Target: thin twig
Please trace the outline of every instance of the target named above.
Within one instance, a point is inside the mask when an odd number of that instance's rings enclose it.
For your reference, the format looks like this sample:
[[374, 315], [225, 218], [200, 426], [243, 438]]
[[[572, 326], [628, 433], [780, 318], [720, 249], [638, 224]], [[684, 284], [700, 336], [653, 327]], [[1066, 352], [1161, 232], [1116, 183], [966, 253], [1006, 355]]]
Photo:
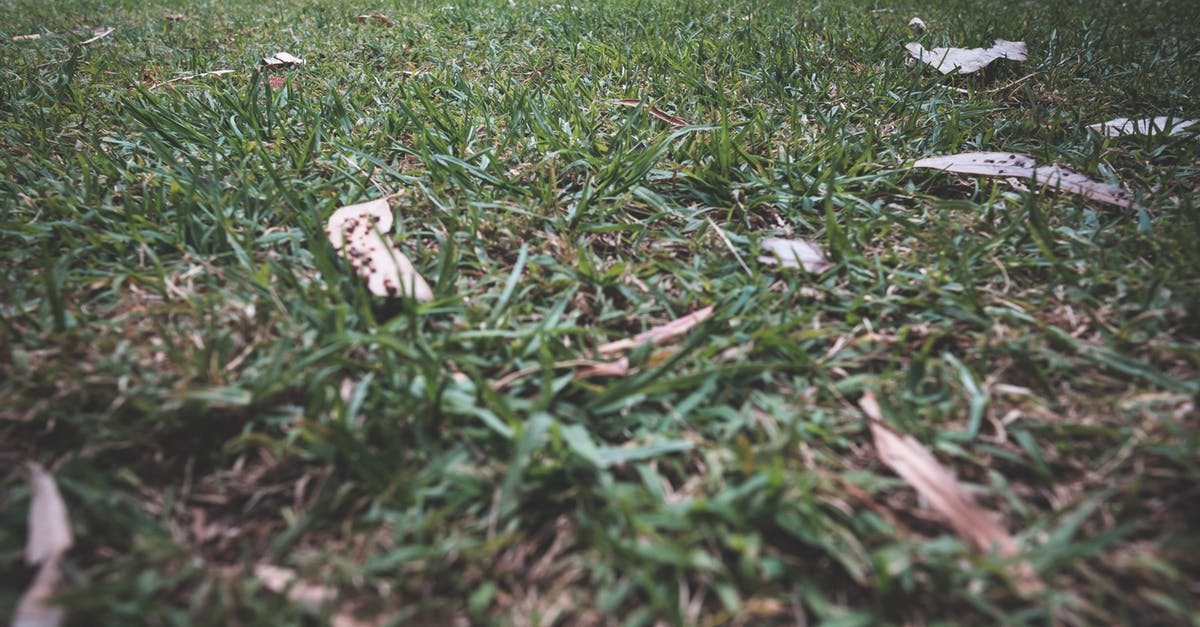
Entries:
[[85, 46], [101, 39], [107, 36], [116, 30], [115, 27], [106, 27], [108, 28], [103, 28], [98, 31], [94, 31], [94, 36], [88, 39], [72, 45], [72, 47], [80, 47]]

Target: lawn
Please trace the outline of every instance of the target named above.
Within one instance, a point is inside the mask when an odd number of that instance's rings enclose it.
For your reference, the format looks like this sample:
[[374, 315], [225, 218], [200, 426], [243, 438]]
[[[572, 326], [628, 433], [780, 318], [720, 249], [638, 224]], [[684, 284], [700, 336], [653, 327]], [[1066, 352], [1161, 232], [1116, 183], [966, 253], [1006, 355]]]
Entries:
[[[425, 624], [600, 625], [1197, 624], [1200, 572], [1200, 142], [1195, 133], [1109, 136], [1088, 126], [1118, 117], [1200, 118], [1200, 4], [1190, 0], [1027, 2], [611, 0], [268, 1], [0, 0], [0, 616], [9, 617], [39, 569], [25, 561], [30, 461], [42, 464], [58, 482], [74, 536], [56, 598], [77, 625]], [[433, 288], [427, 300], [375, 297], [325, 235], [336, 208], [388, 196], [395, 224], [388, 236]], [[1119, 207], [1032, 181], [915, 169], [918, 159], [971, 151], [1015, 152], [1130, 191], [1134, 202]], [[878, 438], [889, 432], [951, 471], [1009, 545], [981, 546], [887, 457]], [[1029, 58], [947, 76], [910, 58], [903, 45], [980, 47], [999, 39], [1026, 41]], [[770, 237], [811, 240], [831, 261], [815, 271], [786, 267], [763, 248]], [[711, 314], [670, 337], [637, 337], [710, 306]], [[263, 67], [277, 51], [303, 59], [302, 65]]]

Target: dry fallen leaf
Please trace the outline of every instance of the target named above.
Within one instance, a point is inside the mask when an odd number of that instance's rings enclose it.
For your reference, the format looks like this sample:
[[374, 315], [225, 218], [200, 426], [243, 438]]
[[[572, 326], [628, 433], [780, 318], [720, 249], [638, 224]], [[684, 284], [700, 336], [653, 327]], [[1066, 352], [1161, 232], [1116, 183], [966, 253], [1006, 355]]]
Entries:
[[364, 14], [356, 16], [356, 20], [361, 23], [365, 23], [372, 21], [391, 27], [395, 25], [394, 21], [382, 13], [374, 13], [372, 14]]
[[11, 37], [11, 40], [15, 42], [18, 41], [23, 41], [40, 40], [43, 35], [35, 33], [33, 34], [16, 35]]
[[658, 345], [666, 342], [687, 332], [708, 318], [713, 312], [713, 306], [708, 306], [680, 318], [648, 330], [637, 335], [631, 339], [626, 339], [604, 344], [597, 348], [598, 354], [605, 355], [635, 348], [649, 342]]
[[922, 30], [922, 31], [927, 29], [927, 24], [919, 17], [915, 16], [908, 22], [908, 26], [916, 30]]
[[343, 252], [356, 272], [367, 281], [368, 290], [375, 295], [388, 297], [409, 296], [422, 301], [432, 300], [433, 296], [431, 289], [406, 256], [383, 235], [392, 229], [392, 216], [386, 199], [378, 199], [373, 201], [342, 207], [333, 214], [327, 222], [326, 233], [335, 250]]
[[84, 46], [95, 42], [107, 36], [116, 30], [114, 27], [96, 27], [91, 29], [92, 37], [83, 41], [73, 44], [73, 46]]
[[317, 609], [337, 598], [337, 591], [328, 586], [313, 583], [297, 579], [296, 573], [292, 569], [266, 564], [256, 564], [254, 568], [254, 575], [262, 581], [266, 588], [276, 593], [285, 594], [291, 602]]
[[913, 167], [935, 169], [964, 174], [972, 174], [985, 176], [1027, 178], [1040, 185], [1079, 195], [1102, 202], [1128, 208], [1133, 206], [1132, 193], [1120, 187], [1097, 181], [1058, 165], [1039, 165], [1029, 156], [1005, 152], [971, 152], [927, 158], [917, 161]]
[[[995, 550], [1001, 557], [1013, 557], [1019, 552], [1015, 541], [991, 514], [978, 505], [970, 493], [957, 481], [952, 472], [940, 464], [934, 456], [918, 441], [897, 431], [883, 422], [881, 411], [873, 393], [866, 391], [860, 399], [859, 406], [867, 416], [877, 452], [882, 462], [914, 488], [927, 504], [944, 517], [957, 534], [976, 550], [985, 554]], [[1029, 564], [1024, 562], [1017, 566], [1016, 577], [1020, 588], [1027, 593], [1041, 588], [1042, 584]]]
[[773, 265], [777, 263], [786, 268], [798, 268], [803, 267], [807, 272], [818, 274], [828, 270], [836, 265], [828, 260], [818, 245], [809, 241], [778, 238], [766, 238], [760, 242], [762, 247], [774, 255], [757, 257], [759, 262]]
[[645, 105], [641, 101], [635, 100], [618, 100], [616, 104], [629, 107], [641, 107], [645, 106], [647, 113], [664, 121], [674, 126], [688, 126], [689, 122], [677, 116], [670, 115], [651, 105]]
[[31, 500], [28, 518], [28, 535], [24, 558], [30, 565], [40, 565], [37, 575], [20, 600], [11, 620], [12, 627], [56, 627], [61, 624], [65, 616], [64, 609], [48, 604], [49, 600], [57, 594], [63, 577], [62, 560], [65, 553], [72, 545], [73, 540], [65, 504], [52, 476], [39, 464], [29, 463]]
[[1091, 125], [1087, 127], [1108, 136], [1161, 134], [1165, 132], [1170, 135], [1197, 133], [1197, 129], [1188, 129], [1200, 120], [1183, 120], [1166, 116], [1157, 116], [1159, 117], [1138, 119], [1118, 118], [1102, 123]]
[[920, 43], [912, 42], [905, 45], [905, 49], [915, 58], [934, 67], [944, 74], [959, 70], [964, 74], [976, 72], [998, 59], [1006, 59], [1014, 61], [1025, 61], [1027, 57], [1027, 49], [1025, 43], [998, 39], [991, 48], [975, 48], [969, 49], [946, 47], [939, 47], [926, 50]]
[[278, 68], [287, 67], [304, 64], [303, 60], [292, 55], [286, 52], [281, 51], [274, 54], [273, 56], [262, 59], [261, 63], [266, 67], [271, 68]]
[[164, 15], [165, 19], [169, 21], [182, 21], [187, 19], [185, 15], [178, 13], [168, 13]]
[[53, 477], [40, 464], [32, 463], [29, 466], [32, 500], [28, 514], [28, 536], [25, 551], [25, 560], [32, 565], [42, 564], [64, 553], [71, 547], [73, 540], [66, 507]]

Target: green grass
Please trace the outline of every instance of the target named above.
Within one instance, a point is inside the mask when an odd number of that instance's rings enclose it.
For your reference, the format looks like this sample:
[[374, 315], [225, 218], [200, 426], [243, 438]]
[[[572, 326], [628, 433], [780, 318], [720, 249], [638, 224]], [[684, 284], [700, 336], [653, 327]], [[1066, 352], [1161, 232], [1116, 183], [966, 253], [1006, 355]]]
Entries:
[[[1200, 587], [1200, 458], [1196, 400], [1200, 382], [1200, 142], [1186, 138], [1100, 138], [1085, 125], [1124, 115], [1200, 116], [1200, 4], [1188, 0], [1068, 3], [949, 1], [939, 3], [642, 1], [233, 2], [170, 3], [0, 0], [0, 615], [7, 616], [34, 573], [22, 560], [28, 494], [20, 461], [39, 460], [57, 475], [76, 533], [63, 600], [76, 624], [314, 624], [338, 612], [410, 625], [463, 619], [486, 624], [1192, 624]], [[855, 399], [866, 389], [879, 395], [887, 420], [934, 451], [1015, 534], [1048, 590], [1023, 597], [999, 557], [976, 555], [878, 459]], [[374, 299], [324, 240], [323, 221], [336, 207], [397, 191], [395, 240], [434, 286], [435, 301], [417, 306]], [[1142, 207], [1134, 212], [994, 181], [911, 169], [915, 158], [969, 150], [1020, 151], [1135, 190]], [[930, 23], [923, 45], [981, 46], [1001, 37], [1029, 42], [1028, 63], [999, 63], [977, 76], [943, 76], [907, 62], [913, 14]], [[713, 318], [664, 350], [634, 350], [628, 377], [578, 379], [562, 362], [594, 358], [593, 349], [711, 304]], [[294, 606], [247, 573], [254, 563], [279, 564], [340, 592], [337, 604], [317, 610]], [[820, 241], [838, 267], [817, 277], [754, 262], [767, 235]], [[274, 89], [256, 62], [281, 49], [307, 60]], [[695, 125], [678, 129], [615, 100], [641, 97]], [[73, 48], [81, 26], [116, 26], [108, 38]], [[713, 220], [750, 265], [748, 276], [709, 223]], [[153, 88], [160, 81], [223, 68], [236, 71]], [[380, 11], [396, 25], [357, 24], [354, 15]], [[500, 378], [527, 369], [531, 373], [493, 390]], [[66, 34], [13, 43], [13, 34]]]

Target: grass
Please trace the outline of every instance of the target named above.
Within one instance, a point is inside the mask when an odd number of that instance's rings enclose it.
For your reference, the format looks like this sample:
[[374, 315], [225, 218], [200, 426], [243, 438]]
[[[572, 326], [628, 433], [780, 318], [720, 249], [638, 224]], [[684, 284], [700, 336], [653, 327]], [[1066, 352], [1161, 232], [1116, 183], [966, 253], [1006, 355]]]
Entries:
[[[1184, 137], [1103, 138], [1085, 127], [1117, 116], [1200, 115], [1200, 5], [1186, 0], [1070, 3], [909, 2], [522, 1], [181, 3], [0, 0], [0, 565], [0, 614], [8, 615], [34, 572], [21, 561], [28, 496], [20, 461], [41, 460], [59, 479], [77, 537], [62, 598], [76, 624], [309, 624], [352, 615], [362, 622], [540, 624], [1197, 624], [1200, 371], [1200, 142]], [[1014, 533], [1047, 589], [1021, 595], [1000, 557], [976, 555], [878, 459], [855, 399], [869, 389], [881, 399], [887, 421], [926, 444]], [[432, 303], [390, 303], [371, 297], [324, 240], [323, 221], [336, 207], [395, 192], [396, 241], [435, 287]], [[1008, 183], [911, 169], [914, 159], [969, 150], [1020, 151], [1135, 190], [1142, 206], [1133, 212]], [[1029, 42], [1028, 63], [999, 63], [978, 76], [943, 76], [906, 60], [913, 14], [931, 24], [924, 45], [980, 46], [1000, 37]], [[712, 304], [712, 319], [666, 348], [633, 350], [628, 377], [578, 379], [563, 362], [593, 358], [593, 349]], [[838, 265], [817, 277], [754, 262], [767, 235], [817, 240]], [[291, 603], [250, 575], [255, 563], [279, 564], [339, 593], [337, 602], [318, 609]], [[680, 129], [615, 101], [638, 97], [694, 124]], [[257, 61], [282, 49], [308, 61], [297, 69], [258, 71]], [[73, 28], [115, 26], [110, 36], [80, 47]], [[234, 73], [155, 84], [221, 68]], [[395, 25], [354, 20], [379, 10]]]

